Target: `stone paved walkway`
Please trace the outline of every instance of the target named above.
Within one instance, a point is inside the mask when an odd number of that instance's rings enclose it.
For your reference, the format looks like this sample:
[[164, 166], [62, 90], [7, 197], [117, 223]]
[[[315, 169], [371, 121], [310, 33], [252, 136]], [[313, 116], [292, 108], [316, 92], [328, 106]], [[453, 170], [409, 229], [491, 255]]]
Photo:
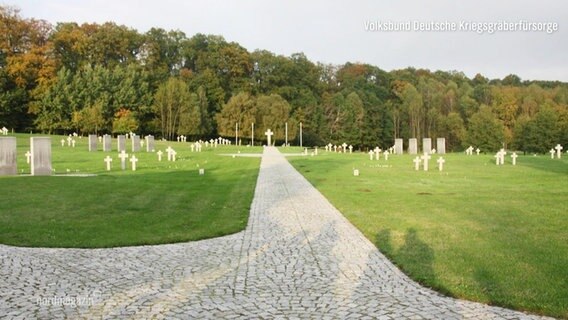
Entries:
[[125, 318], [140, 319], [157, 318], [210, 319], [291, 318], [341, 319], [524, 319], [538, 318], [518, 312], [444, 297], [411, 281], [392, 264], [273, 148], [267, 148], [264, 153], [248, 226], [245, 231], [222, 238], [179, 244], [108, 249], [43, 249], [0, 246], [0, 318], [42, 319], [75, 318]]

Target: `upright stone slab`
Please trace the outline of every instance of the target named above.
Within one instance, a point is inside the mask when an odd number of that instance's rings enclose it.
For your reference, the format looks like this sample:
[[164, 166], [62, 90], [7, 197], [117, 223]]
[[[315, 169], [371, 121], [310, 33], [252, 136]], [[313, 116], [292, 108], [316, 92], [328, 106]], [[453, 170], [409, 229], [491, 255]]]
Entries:
[[97, 135], [90, 134], [88, 137], [88, 150], [91, 151], [97, 151]]
[[104, 152], [108, 152], [112, 151], [112, 138], [110, 135], [106, 134], [103, 137], [103, 150]]
[[125, 135], [118, 135], [117, 138], [117, 146], [118, 152], [126, 151], [126, 139]]
[[431, 138], [423, 138], [422, 149], [423, 147], [423, 153], [425, 153], [430, 154], [432, 151], [432, 142]]
[[445, 154], [446, 152], [446, 143], [445, 138], [437, 138], [436, 142], [436, 149], [438, 154]]
[[416, 154], [418, 153], [418, 149], [417, 140], [416, 138], [410, 138], [409, 140], [408, 153], [411, 154]]
[[0, 176], [13, 175], [17, 175], [17, 146], [16, 137], [0, 137]]
[[155, 141], [154, 136], [150, 135], [149, 135], [145, 137], [146, 141], [146, 151], [149, 152], [153, 152], [155, 149]]
[[30, 137], [31, 155], [31, 175], [36, 176], [47, 176], [52, 174], [51, 151], [51, 138], [47, 137]]
[[403, 154], [403, 139], [401, 139], [397, 138], [396, 140], [395, 138], [395, 154], [399, 155]]
[[132, 138], [132, 152], [139, 152], [141, 148], [140, 140], [140, 136], [136, 135], [133, 135]]

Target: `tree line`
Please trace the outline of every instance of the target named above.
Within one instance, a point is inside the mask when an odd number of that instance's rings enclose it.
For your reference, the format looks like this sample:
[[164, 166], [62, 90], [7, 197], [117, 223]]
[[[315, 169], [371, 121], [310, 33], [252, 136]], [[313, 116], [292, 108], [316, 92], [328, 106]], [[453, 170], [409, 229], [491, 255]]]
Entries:
[[251, 136], [254, 122], [255, 140], [263, 140], [266, 128], [275, 132], [274, 139], [282, 143], [287, 122], [290, 141], [297, 139], [299, 123], [303, 124], [303, 141], [307, 145], [341, 144], [345, 142], [361, 148], [392, 145], [395, 138], [445, 137], [448, 150], [460, 150], [470, 145], [493, 151], [504, 146], [528, 152], [545, 152], [558, 143], [568, 145], [568, 84], [557, 81], [523, 81], [516, 75], [491, 80], [479, 74], [471, 79], [461, 73], [409, 68], [387, 72], [369, 64], [347, 62], [342, 65], [314, 63], [301, 53], [283, 56], [264, 50], [249, 51], [235, 42], [228, 42], [222, 36], [197, 34], [189, 37], [181, 31], [153, 28], [144, 33], [110, 22], [99, 24], [58, 23], [54, 25], [42, 20], [22, 18], [17, 8], [0, 5], [0, 124], [21, 131], [35, 130], [50, 133], [122, 133], [132, 131], [142, 134], [156, 134], [170, 140], [181, 134], [195, 138], [234, 137], [237, 126], [243, 139]]

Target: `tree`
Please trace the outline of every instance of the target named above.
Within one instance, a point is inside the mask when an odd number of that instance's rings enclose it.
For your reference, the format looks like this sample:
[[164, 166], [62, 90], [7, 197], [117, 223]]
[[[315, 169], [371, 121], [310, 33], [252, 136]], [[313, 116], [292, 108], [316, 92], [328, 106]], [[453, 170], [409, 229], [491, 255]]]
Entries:
[[121, 109], [116, 112], [112, 125], [112, 133], [122, 133], [135, 132], [138, 128], [138, 122], [133, 112], [127, 109]]
[[487, 151], [497, 151], [504, 146], [504, 132], [505, 128], [501, 121], [493, 114], [490, 107], [482, 105], [478, 112], [473, 115], [470, 119], [464, 146], [469, 145], [476, 146], [482, 150]]
[[264, 137], [265, 130], [271, 129], [274, 133], [272, 138], [274, 142], [285, 139], [285, 124], [288, 123], [288, 140], [291, 141], [296, 137], [296, 133], [299, 128], [297, 127], [295, 119], [291, 119], [291, 107], [287, 101], [277, 94], [272, 94], [270, 95], [261, 95], [256, 100], [256, 106], [257, 110], [256, 117], [259, 132]]
[[[198, 127], [199, 112], [194, 110], [198, 109], [196, 102], [196, 98], [190, 92], [186, 83], [179, 79], [172, 77], [159, 87], [154, 97], [154, 110], [159, 123], [163, 137], [167, 139], [173, 139], [175, 134], [181, 131], [186, 132], [194, 132], [192, 126]], [[188, 122], [188, 116], [196, 118], [195, 121]]]
[[[236, 134], [236, 123], [239, 127], [239, 136], [251, 136], [251, 124], [255, 122], [255, 127], [259, 128], [256, 118], [256, 104], [254, 99], [247, 93], [241, 92], [231, 98], [223, 107], [222, 111], [217, 116], [217, 125], [219, 134], [226, 137], [234, 137]], [[255, 137], [260, 137], [261, 135], [260, 130], [255, 131]]]

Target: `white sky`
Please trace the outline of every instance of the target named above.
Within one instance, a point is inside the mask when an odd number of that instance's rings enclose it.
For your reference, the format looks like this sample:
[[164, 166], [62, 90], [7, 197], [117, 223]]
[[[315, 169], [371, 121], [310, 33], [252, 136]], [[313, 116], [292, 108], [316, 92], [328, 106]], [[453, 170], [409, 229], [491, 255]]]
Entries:
[[[189, 37], [197, 33], [222, 35], [227, 41], [236, 41], [249, 50], [265, 49], [278, 54], [289, 55], [296, 52], [304, 52], [310, 60], [326, 63], [341, 64], [348, 62], [360, 62], [372, 64], [388, 71], [407, 67], [424, 68], [432, 70], [459, 70], [471, 78], [478, 72], [489, 78], [501, 78], [512, 73], [526, 80], [555, 80], [568, 81], [568, 1], [556, 0], [484, 0], [470, 1], [444, 0], [431, 1], [421, 0], [400, 1], [374, 0], [302, 0], [275, 1], [259, 0], [222, 1], [144, 0], [18, 0], [14, 2], [0, 0], [6, 5], [14, 5], [20, 8], [23, 17], [42, 19], [52, 22], [102, 22], [110, 21], [145, 32], [152, 27], [181, 30]], [[382, 31], [370, 32], [365, 30], [365, 21], [422, 22], [437, 22], [452, 21], [458, 23], [462, 20], [476, 22], [520, 21], [557, 23], [560, 29], [551, 35], [544, 32], [502, 32], [480, 35], [473, 32], [448, 31], [444, 32], [386, 32]]]

